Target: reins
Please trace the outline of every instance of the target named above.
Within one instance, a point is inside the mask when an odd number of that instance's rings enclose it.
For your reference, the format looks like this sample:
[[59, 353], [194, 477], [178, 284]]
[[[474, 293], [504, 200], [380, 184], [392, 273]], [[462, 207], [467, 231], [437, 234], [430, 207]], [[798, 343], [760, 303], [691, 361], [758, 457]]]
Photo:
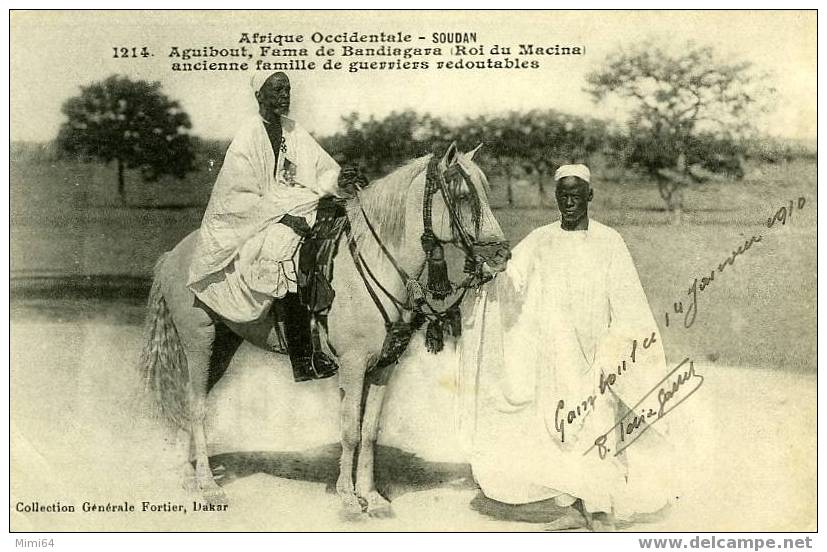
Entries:
[[[459, 335], [459, 306], [468, 290], [478, 286], [472, 284], [477, 277], [471, 273], [454, 289], [462, 289], [461, 293], [445, 309], [438, 309], [431, 304], [419, 280], [427, 265], [429, 274], [428, 289], [433, 297], [441, 300], [447, 297], [454, 288], [448, 279], [442, 248], [442, 242], [436, 238], [432, 228], [432, 200], [435, 193], [440, 191], [448, 210], [452, 231], [467, 259], [473, 259], [473, 243], [462, 225], [455, 202], [446, 189], [446, 182], [440, 171], [437, 158], [432, 158], [428, 166], [423, 204], [423, 217], [424, 229], [421, 242], [427, 258], [417, 275], [412, 277], [402, 268], [383, 242], [364, 209], [358, 191], [355, 198], [360, 212], [371, 235], [385, 258], [390, 262], [398, 276], [405, 286], [407, 297], [405, 301], [400, 300], [382, 284], [370, 268], [360, 250], [350, 224], [345, 228], [349, 249], [357, 270], [371, 298], [389, 330], [394, 323], [378, 293], [384, 294], [396, 310], [400, 320], [406, 311], [429, 321], [428, 338], [439, 342], [434, 348], [441, 349], [442, 329], [446, 324], [453, 335]], [[468, 174], [459, 167], [459, 173], [470, 190], [474, 190]], [[478, 235], [479, 223], [477, 219], [475, 231]], [[434, 283], [434, 271], [438, 280], [445, 279]]]

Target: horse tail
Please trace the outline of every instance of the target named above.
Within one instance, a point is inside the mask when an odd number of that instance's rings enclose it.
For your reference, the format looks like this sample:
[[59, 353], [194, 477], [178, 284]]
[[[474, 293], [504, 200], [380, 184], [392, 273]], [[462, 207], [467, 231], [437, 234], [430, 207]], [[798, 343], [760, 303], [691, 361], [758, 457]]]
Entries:
[[149, 396], [158, 416], [169, 424], [183, 428], [188, 428], [190, 424], [190, 382], [186, 355], [168, 305], [162, 291], [162, 266], [169, 253], [164, 253], [159, 259], [154, 267], [152, 284], [147, 305], [148, 309], [145, 324], [145, 339], [140, 362], [145, 394]]

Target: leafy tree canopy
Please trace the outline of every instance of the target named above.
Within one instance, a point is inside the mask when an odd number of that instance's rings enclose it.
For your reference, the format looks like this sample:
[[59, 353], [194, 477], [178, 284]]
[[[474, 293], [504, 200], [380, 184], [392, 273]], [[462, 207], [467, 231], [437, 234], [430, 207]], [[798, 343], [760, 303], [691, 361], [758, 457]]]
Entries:
[[123, 196], [123, 168], [139, 170], [144, 180], [153, 181], [166, 174], [181, 178], [194, 167], [194, 154], [188, 130], [192, 127], [190, 120], [177, 101], [171, 100], [161, 92], [161, 85], [157, 82], [133, 81], [126, 77], [114, 75], [104, 80], [81, 88], [81, 93], [65, 102], [61, 110], [68, 118], [59, 131], [57, 141], [60, 151], [87, 161], [96, 160], [105, 163], [116, 161], [118, 166], [119, 192]]

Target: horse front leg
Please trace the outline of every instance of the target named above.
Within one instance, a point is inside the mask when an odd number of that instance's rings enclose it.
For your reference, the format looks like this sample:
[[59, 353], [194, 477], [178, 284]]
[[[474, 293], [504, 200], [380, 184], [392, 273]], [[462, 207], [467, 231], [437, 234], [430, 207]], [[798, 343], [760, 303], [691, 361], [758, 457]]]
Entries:
[[356, 485], [356, 492], [367, 504], [367, 512], [372, 517], [391, 517], [392, 513], [390, 502], [376, 490], [374, 478], [374, 461], [375, 447], [378, 435], [379, 425], [386, 388], [385, 384], [377, 384], [368, 380], [366, 391], [367, 395], [362, 422], [361, 439], [358, 458]]
[[362, 398], [365, 372], [364, 362], [360, 362], [358, 358], [343, 356], [340, 360], [340, 426], [342, 451], [340, 461], [340, 470], [336, 485], [336, 490], [342, 502], [345, 517], [361, 516], [363, 508], [355, 489], [353, 479], [354, 458], [360, 439]]

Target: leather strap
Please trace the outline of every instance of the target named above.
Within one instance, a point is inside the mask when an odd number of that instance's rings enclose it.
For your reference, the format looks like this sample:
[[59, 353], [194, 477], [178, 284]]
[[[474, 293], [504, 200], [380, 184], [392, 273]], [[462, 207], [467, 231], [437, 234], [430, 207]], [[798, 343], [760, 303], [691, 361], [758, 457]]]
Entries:
[[386, 327], [391, 325], [392, 321], [378, 296], [369, 283], [365, 271], [365, 263], [358, 250], [352, 231], [350, 224], [348, 223], [345, 228], [345, 232], [347, 237], [348, 245], [350, 253], [359, 274], [370, 296], [384, 320]]
[[357, 198], [360, 211], [365, 221], [366, 225], [383, 253], [390, 262], [403, 282], [407, 282], [409, 278], [407, 274], [399, 265], [387, 249], [374, 228], [362, 206], [361, 199], [359, 198], [357, 192]]

